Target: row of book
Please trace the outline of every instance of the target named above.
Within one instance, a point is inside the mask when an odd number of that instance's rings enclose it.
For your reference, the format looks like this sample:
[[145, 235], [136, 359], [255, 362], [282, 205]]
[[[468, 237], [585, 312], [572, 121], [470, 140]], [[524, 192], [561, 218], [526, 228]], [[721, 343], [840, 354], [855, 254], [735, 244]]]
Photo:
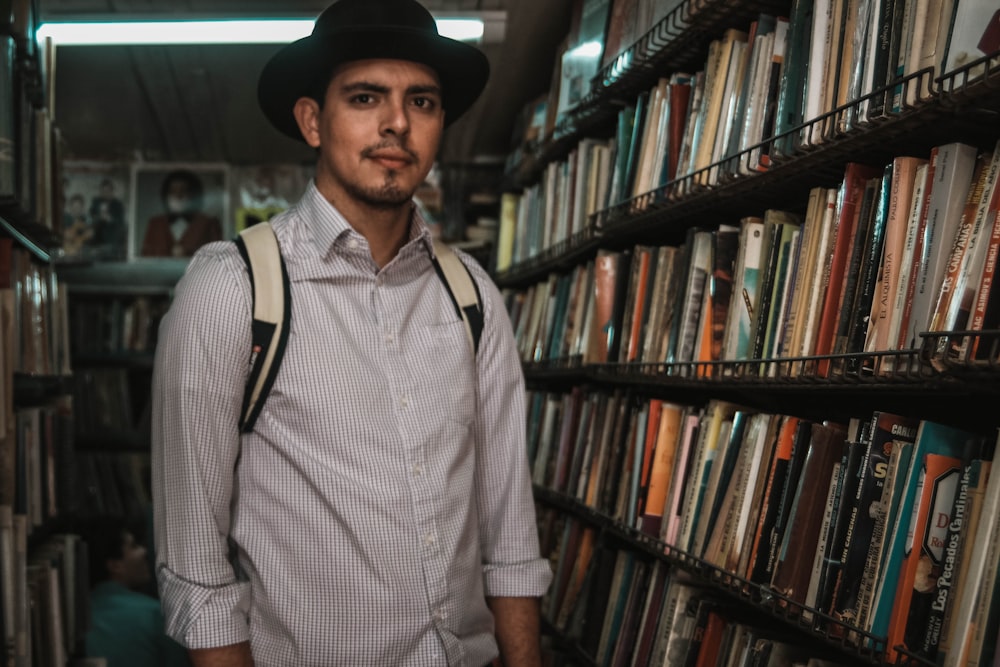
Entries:
[[558, 578], [543, 601], [543, 615], [562, 637], [563, 643], [550, 648], [550, 665], [577, 664], [567, 646], [585, 655], [592, 663], [617, 667], [673, 667], [687, 665], [731, 665], [735, 667], [834, 667], [850, 664], [849, 659], [841, 662], [829, 657], [829, 649], [806, 646], [801, 640], [771, 623], [763, 623], [712, 588], [663, 562], [598, 537], [596, 529], [579, 520], [557, 515], [540, 507], [546, 546]]
[[52, 230], [56, 218], [58, 189], [53, 185], [58, 182], [56, 153], [61, 149], [61, 138], [51, 114], [55, 80], [53, 75], [55, 54], [54, 44], [48, 38], [43, 46], [36, 43], [37, 3], [32, 0], [15, 0], [7, 3], [7, 15], [0, 14], [0, 135], [0, 204], [13, 206], [23, 217]]
[[69, 533], [56, 533], [29, 547], [25, 529], [26, 517], [12, 513], [9, 505], [0, 505], [0, 584], [0, 629], [3, 639], [2, 655], [4, 664], [16, 667], [66, 667], [71, 656], [81, 655], [90, 618], [87, 550], [85, 542], [77, 535]]
[[[148, 386], [149, 370], [134, 371], [128, 368], [116, 367], [79, 368], [73, 375], [74, 422], [77, 436], [98, 447], [114, 448], [124, 433], [131, 433], [148, 427]], [[136, 436], [136, 446], [148, 446], [149, 438], [148, 431]]]
[[52, 266], [35, 261], [29, 251], [9, 237], [1, 237], [0, 242], [0, 324], [0, 343], [12, 348], [14, 364], [12, 372], [34, 375], [64, 375], [69, 373], [71, 368], [68, 331], [68, 311], [65, 284], [58, 280]]
[[9, 429], [0, 440], [0, 504], [9, 505], [14, 513], [27, 516], [29, 532], [42, 526], [64, 512], [72, 503], [67, 494], [72, 467], [72, 419], [69, 399], [64, 397], [54, 401], [52, 405], [41, 407], [22, 407], [13, 412], [13, 419]]
[[[1000, 476], [989, 474], [997, 437], [934, 422], [881, 411], [844, 421], [822, 421], [756, 410], [719, 399], [697, 407], [641, 397], [622, 390], [607, 392], [575, 389], [566, 394], [535, 393], [530, 397], [529, 440], [534, 484], [566, 496], [632, 530], [748, 582], [771, 590], [790, 614], [849, 645], [880, 650], [884, 638], [887, 663], [896, 661], [898, 646], [932, 660], [940, 656], [948, 667], [965, 664], [965, 657], [991, 656], [1000, 617], [1000, 587], [998, 583]], [[550, 609], [558, 620], [573, 612], [577, 593], [568, 584], [555, 587]], [[575, 548], [562, 567], [586, 568], [571, 561], [587, 551]]]
[[[692, 227], [679, 247], [639, 245], [627, 250], [600, 249], [594, 259], [519, 292], [508, 291], [508, 306], [524, 361], [579, 357], [586, 363], [675, 363], [794, 358], [918, 349], [926, 331], [992, 330], [1000, 326], [1000, 292], [992, 289], [1000, 240], [999, 149], [980, 152], [970, 144], [954, 143], [933, 147], [929, 156], [902, 156], [881, 167], [849, 162], [839, 188], [811, 188], [805, 214], [774, 209], [714, 228]], [[802, 369], [822, 375], [840, 372], [898, 373], [898, 356], [888, 355], [876, 361], [823, 360]], [[963, 360], [990, 359], [990, 348], [944, 338], [934, 356]]]
[[73, 295], [70, 305], [70, 339], [71, 351], [76, 359], [83, 357], [95, 358], [152, 353], [155, 348], [156, 336], [160, 321], [169, 305], [169, 300], [165, 297], [134, 296], [89, 298]]
[[[987, 2], [899, 3], [852, 0], [803, 0], [793, 3], [790, 19], [762, 13], [746, 30], [728, 29], [723, 37], [712, 42], [705, 68], [694, 73], [666, 73], [634, 102], [621, 109], [611, 139], [584, 138], [564, 162], [548, 165], [540, 181], [524, 189], [514, 215], [500, 222], [513, 227], [511, 246], [498, 248], [498, 270], [526, 260], [587, 228], [590, 215], [634, 198], [638, 208], [649, 194], [658, 193], [660, 198], [679, 198], [698, 188], [767, 170], [774, 159], [823, 143], [825, 139], [877, 121], [887, 114], [899, 114], [930, 95], [933, 74], [955, 69], [1000, 49], [1000, 40], [983, 36], [981, 26], [995, 24], [995, 8]], [[900, 79], [919, 72], [924, 74], [916, 79]], [[894, 48], [898, 61], [891, 69]], [[961, 77], [966, 86], [972, 74]]]

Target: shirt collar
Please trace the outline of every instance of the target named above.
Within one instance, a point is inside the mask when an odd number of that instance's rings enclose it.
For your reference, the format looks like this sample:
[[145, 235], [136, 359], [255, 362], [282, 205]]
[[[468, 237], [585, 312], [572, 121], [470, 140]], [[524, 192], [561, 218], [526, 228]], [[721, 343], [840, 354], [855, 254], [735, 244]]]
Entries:
[[[363, 240], [337, 208], [320, 193], [313, 180], [310, 180], [306, 190], [299, 204], [299, 216], [310, 228], [312, 240], [320, 257], [328, 257], [334, 253], [343, 251], [346, 244], [351, 237]], [[419, 206], [413, 203], [413, 212], [411, 219], [408, 240], [404, 245], [404, 249], [419, 241], [425, 244], [427, 251], [433, 254], [432, 235]]]

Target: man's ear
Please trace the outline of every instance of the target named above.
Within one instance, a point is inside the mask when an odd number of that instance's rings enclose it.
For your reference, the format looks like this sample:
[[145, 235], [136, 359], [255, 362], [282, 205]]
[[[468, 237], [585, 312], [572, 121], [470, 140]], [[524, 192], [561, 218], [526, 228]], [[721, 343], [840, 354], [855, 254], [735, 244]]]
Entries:
[[312, 98], [306, 97], [301, 97], [296, 102], [293, 108], [293, 113], [301, 133], [307, 144], [314, 148], [318, 148], [320, 144], [319, 125], [319, 120], [320, 108], [318, 102]]

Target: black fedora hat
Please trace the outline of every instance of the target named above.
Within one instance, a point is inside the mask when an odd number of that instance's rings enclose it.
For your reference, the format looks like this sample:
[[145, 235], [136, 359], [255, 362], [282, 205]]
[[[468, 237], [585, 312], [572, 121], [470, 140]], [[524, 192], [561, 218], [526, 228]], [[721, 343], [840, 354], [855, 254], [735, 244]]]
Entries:
[[475, 47], [438, 35], [435, 19], [417, 0], [337, 0], [317, 18], [311, 35], [285, 46], [263, 67], [258, 83], [258, 99], [261, 109], [274, 126], [288, 136], [303, 140], [293, 113], [293, 106], [298, 99], [309, 94], [332, 73], [334, 67], [340, 63], [373, 58], [399, 59], [421, 63], [433, 68], [441, 79], [446, 126], [458, 118], [480, 96], [489, 76], [489, 63], [484, 54]]

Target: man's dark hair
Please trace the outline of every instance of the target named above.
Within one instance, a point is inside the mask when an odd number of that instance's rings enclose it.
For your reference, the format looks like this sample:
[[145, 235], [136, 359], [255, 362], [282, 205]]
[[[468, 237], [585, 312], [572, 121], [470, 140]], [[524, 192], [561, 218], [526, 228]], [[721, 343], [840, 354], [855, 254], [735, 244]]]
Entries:
[[169, 172], [164, 178], [161, 185], [160, 193], [161, 201], [165, 202], [171, 185], [173, 182], [177, 181], [185, 183], [193, 201], [194, 201], [200, 209], [203, 196], [204, 189], [200, 178], [192, 171], [184, 169], [180, 169]]
[[124, 556], [123, 549], [126, 535], [131, 534], [137, 543], [141, 543], [144, 537], [142, 528], [138, 521], [132, 521], [119, 517], [105, 517], [88, 520], [83, 526], [80, 532], [87, 545], [87, 553], [90, 582], [92, 586], [108, 579], [109, 573], [106, 564], [108, 560], [120, 559]]

